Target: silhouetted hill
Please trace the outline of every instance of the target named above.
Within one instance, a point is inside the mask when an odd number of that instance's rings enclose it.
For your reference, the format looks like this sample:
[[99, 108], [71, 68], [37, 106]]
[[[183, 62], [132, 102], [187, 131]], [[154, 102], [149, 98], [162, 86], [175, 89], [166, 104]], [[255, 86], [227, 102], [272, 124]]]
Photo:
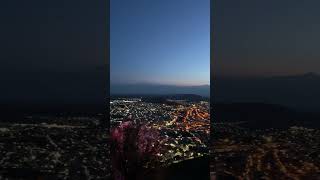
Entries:
[[100, 67], [98, 68], [91, 68], [68, 72], [66, 71], [50, 71], [46, 72], [42, 71], [36, 72], [37, 71], [29, 72], [16, 72], [15, 76], [9, 77], [0, 76], [1, 85], [0, 96], [0, 102], [3, 104], [17, 104], [15, 105], [24, 104], [42, 104], [47, 105], [58, 104], [62, 105], [69, 104], [105, 104], [107, 96], [107, 82], [105, 67]]
[[69, 105], [63, 104], [64, 105], [58, 104], [49, 104], [51, 105], [45, 104], [0, 104], [0, 122], [27, 122], [25, 117], [28, 116], [40, 115], [51, 116], [96, 116], [99, 114], [105, 114], [105, 105], [93, 104], [67, 104]]
[[134, 94], [139, 95], [143, 94], [156, 95], [177, 94], [194, 94], [203, 96], [208, 97], [210, 96], [210, 87], [209, 85], [197, 86], [182, 86], [164, 85], [144, 84], [110, 84], [110, 91], [112, 95], [117, 94]]
[[257, 129], [272, 128], [287, 128], [291, 126], [302, 126], [314, 128], [316, 127], [320, 127], [320, 113], [315, 113], [301, 112], [279, 105], [259, 103], [233, 103], [229, 104], [215, 104], [213, 108], [215, 116], [214, 121], [218, 123], [221, 122], [238, 122], [242, 121], [247, 122], [240, 126]]
[[260, 78], [218, 78], [214, 80], [214, 92], [215, 102], [229, 103], [240, 102], [260, 102], [272, 104], [279, 104], [300, 110], [309, 111], [320, 111], [320, 76], [315, 73], [305, 73], [307, 74], [288, 76], [262, 77]]

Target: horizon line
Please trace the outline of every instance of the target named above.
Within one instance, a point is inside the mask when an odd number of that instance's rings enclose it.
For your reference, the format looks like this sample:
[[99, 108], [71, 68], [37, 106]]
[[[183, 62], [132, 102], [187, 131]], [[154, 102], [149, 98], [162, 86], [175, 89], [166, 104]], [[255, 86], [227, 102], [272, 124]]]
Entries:
[[111, 83], [110, 81], [110, 86], [113, 85], [153, 85], [168, 86], [184, 87], [202, 86], [210, 86], [210, 82], [209, 84], [174, 84], [156, 83], [142, 82], [126, 83]]

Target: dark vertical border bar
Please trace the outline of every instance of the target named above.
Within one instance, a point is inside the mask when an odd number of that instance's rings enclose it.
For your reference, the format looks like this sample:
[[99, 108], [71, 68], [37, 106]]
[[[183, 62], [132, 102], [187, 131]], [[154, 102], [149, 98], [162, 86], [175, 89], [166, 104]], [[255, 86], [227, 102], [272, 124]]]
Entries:
[[214, 22], [213, 24], [214, 16], [214, 3], [212, 3], [216, 0], [210, 0], [210, 116], [212, 122], [213, 118], [212, 120], [213, 117], [212, 114], [211, 114], [214, 103], [213, 99], [214, 95], [213, 90], [214, 92], [214, 71], [213, 73], [214, 67], [214, 32]]
[[106, 0], [106, 14], [105, 19], [106, 27], [105, 39], [106, 43], [105, 48], [106, 69], [106, 75], [107, 79], [106, 86], [105, 85], [106, 89], [105, 91], [106, 95], [105, 104], [106, 102], [105, 111], [105, 117], [104, 119], [105, 123], [104, 123], [106, 128], [108, 129], [108, 134], [110, 134], [110, 93], [110, 0]]
[[[213, 90], [214, 71], [213, 73], [214, 65], [214, 27], [213, 23], [214, 15], [214, 0], [210, 0], [210, 110], [212, 110], [213, 104]], [[212, 117], [211, 115], [211, 119], [212, 121]]]
[[214, 104], [214, 95], [215, 97], [214, 90], [214, 71], [213, 73], [214, 67], [214, 21], [213, 23], [214, 17], [214, 1], [216, 0], [210, 0], [210, 135], [209, 152], [209, 160], [210, 158], [209, 167], [210, 179], [214, 179], [214, 171], [212, 161], [211, 159], [214, 158], [213, 151], [213, 135], [213, 128], [212, 124], [214, 120], [214, 117], [216, 117], [213, 110]]
[[[105, 75], [106, 77], [105, 94], [106, 92], [104, 101], [105, 105], [104, 114], [104, 129], [106, 134], [110, 137], [110, 0], [101, 0], [106, 2], [106, 11], [104, 20], [105, 22], [105, 49], [105, 55], [104, 53], [105, 59], [105, 65], [106, 73]], [[111, 180], [112, 178], [111, 173], [112, 175], [111, 168], [111, 155], [110, 150], [111, 152], [111, 147], [110, 138], [108, 138], [108, 148], [110, 149], [106, 149], [107, 153], [107, 158], [109, 158], [109, 163], [105, 165], [109, 170], [110, 171], [110, 175], [108, 179], [106, 180]]]

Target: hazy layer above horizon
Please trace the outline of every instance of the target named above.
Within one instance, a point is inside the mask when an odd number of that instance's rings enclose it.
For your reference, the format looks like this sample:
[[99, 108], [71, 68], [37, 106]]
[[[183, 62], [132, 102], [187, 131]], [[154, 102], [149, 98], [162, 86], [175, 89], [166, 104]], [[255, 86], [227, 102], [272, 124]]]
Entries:
[[110, 90], [111, 94], [143, 94], [156, 95], [177, 94], [193, 94], [208, 97], [210, 96], [210, 85], [194, 86], [182, 86], [168, 85], [148, 84], [111, 84], [110, 86]]

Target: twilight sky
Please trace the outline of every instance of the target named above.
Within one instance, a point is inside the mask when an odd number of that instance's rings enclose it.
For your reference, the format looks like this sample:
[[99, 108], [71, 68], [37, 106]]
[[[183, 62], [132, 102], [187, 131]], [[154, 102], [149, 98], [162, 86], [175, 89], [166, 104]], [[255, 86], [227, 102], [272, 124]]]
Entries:
[[215, 46], [214, 55], [214, 68], [212, 71], [218, 76], [261, 76], [284, 75], [299, 74], [307, 72], [313, 72], [320, 73], [320, 52], [319, 48], [320, 36], [320, 13], [319, 9], [320, 5], [320, 1], [316, 0], [300, 1], [302, 0], [271, 0], [267, 1], [247, 0], [214, 0], [214, 19], [213, 17]]
[[111, 83], [146, 83], [163, 84], [186, 85], [199, 85], [210, 84], [210, 11], [209, 0], [138, 0], [134, 1], [130, 0], [111, 0], [110, 47], [110, 66]]

